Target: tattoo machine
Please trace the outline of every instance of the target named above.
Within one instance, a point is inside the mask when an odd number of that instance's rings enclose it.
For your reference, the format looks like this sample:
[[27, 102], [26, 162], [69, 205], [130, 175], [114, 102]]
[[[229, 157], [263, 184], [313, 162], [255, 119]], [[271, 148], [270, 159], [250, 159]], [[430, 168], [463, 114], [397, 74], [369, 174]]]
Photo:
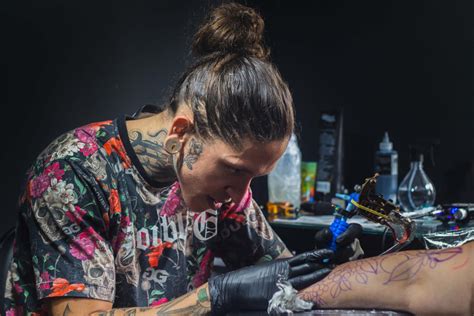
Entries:
[[349, 195], [343, 194], [336, 194], [337, 197], [342, 199], [348, 202], [346, 209], [335, 206], [334, 219], [329, 228], [333, 236], [330, 247], [329, 248], [335, 252], [337, 247], [336, 243], [336, 239], [343, 233], [347, 230], [348, 226], [347, 219], [353, 216], [357, 210], [355, 206], [351, 201], [359, 201], [359, 196], [360, 186], [356, 185], [355, 188], [355, 192]]
[[332, 243], [330, 248], [335, 251], [336, 245], [335, 240], [348, 228], [347, 219], [357, 214], [373, 222], [381, 224], [388, 227], [392, 233], [395, 241], [394, 245], [382, 253], [381, 255], [397, 251], [408, 245], [414, 238], [416, 225], [412, 219], [403, 216], [400, 211], [400, 208], [390, 201], [386, 200], [380, 195], [375, 193], [375, 187], [378, 175], [377, 173], [373, 177], [367, 178], [362, 186], [355, 186], [355, 192], [350, 195], [339, 194], [336, 196], [349, 202], [348, 206], [344, 209], [340, 208], [336, 208], [335, 218], [330, 227], [333, 237]]

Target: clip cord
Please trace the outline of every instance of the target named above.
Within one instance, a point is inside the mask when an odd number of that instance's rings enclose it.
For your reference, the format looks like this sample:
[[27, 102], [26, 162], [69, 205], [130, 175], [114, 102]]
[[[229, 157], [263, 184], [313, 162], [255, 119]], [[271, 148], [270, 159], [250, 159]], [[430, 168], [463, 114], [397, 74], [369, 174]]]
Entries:
[[353, 204], [358, 208], [373, 214], [380, 217], [384, 218], [385, 220], [389, 220], [389, 218], [388, 216], [371, 209], [362, 205], [358, 203], [352, 199], [351, 202]]
[[390, 229], [395, 237], [396, 243], [391, 247], [385, 251], [381, 254], [379, 255], [382, 255], [396, 251], [398, 251], [409, 243], [410, 243], [411, 232], [407, 230], [408, 228], [403, 225], [401, 225], [405, 228], [402, 236], [399, 239], [398, 237], [395, 230], [390, 223], [390, 217], [386, 215], [371, 209], [358, 203], [353, 200], [351, 200], [351, 204], [352, 203], [358, 208], [364, 211], [368, 212], [372, 214], [380, 217], [386, 220], [386, 224]]

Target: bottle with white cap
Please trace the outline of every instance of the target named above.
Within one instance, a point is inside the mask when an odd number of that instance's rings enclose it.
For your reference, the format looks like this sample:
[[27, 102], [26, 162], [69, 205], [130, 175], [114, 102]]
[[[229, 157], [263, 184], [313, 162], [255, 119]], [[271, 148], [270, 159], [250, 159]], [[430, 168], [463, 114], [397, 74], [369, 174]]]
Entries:
[[385, 132], [383, 141], [379, 143], [379, 150], [375, 154], [375, 171], [379, 174], [376, 185], [376, 192], [382, 195], [386, 199], [391, 200], [395, 203], [396, 201], [398, 185], [398, 155], [397, 151], [393, 150], [393, 145], [389, 138], [388, 132]]

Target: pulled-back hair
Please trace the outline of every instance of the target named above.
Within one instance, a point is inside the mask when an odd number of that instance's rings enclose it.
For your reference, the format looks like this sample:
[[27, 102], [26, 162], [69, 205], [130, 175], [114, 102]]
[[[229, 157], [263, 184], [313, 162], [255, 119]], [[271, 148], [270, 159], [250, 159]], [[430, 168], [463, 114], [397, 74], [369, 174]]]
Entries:
[[255, 10], [236, 3], [228, 3], [215, 8], [194, 36], [192, 50], [197, 60], [181, 77], [173, 92], [168, 108], [175, 114], [179, 106], [189, 106], [193, 111], [195, 132], [204, 139], [219, 138], [231, 146], [238, 148], [242, 145], [242, 140], [248, 138], [261, 142], [280, 140], [291, 134], [294, 127], [294, 116], [292, 96], [287, 85], [283, 80], [278, 70], [268, 59], [269, 51], [263, 44], [264, 21]]

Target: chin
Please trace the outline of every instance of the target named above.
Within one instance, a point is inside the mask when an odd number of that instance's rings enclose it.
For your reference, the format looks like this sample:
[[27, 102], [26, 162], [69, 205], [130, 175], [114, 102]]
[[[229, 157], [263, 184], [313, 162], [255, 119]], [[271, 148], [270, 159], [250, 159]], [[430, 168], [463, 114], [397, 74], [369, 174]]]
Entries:
[[209, 205], [206, 204], [208, 204], [207, 201], [201, 202], [203, 201], [199, 201], [199, 199], [197, 199], [194, 201], [190, 200], [188, 204], [185, 200], [185, 204], [187, 205], [188, 209], [192, 211], [193, 212], [199, 213], [209, 209]]

